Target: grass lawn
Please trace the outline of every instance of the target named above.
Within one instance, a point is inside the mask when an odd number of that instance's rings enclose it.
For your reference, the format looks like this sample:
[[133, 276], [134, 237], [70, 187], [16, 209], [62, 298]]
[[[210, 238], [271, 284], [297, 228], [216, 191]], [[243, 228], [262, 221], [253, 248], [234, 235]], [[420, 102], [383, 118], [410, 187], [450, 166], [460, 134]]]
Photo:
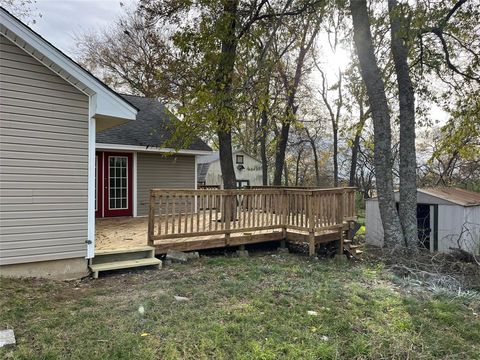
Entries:
[[[412, 291], [404, 288], [378, 263], [354, 264], [312, 259], [296, 254], [259, 253], [249, 258], [219, 257], [202, 258], [185, 265], [174, 265], [164, 269], [105, 275], [96, 281], [64, 282], [2, 279], [0, 289], [0, 329], [14, 328], [18, 346], [0, 350], [1, 359], [234, 359], [382, 359], [386, 358], [411, 359], [480, 359], [480, 305], [478, 300], [450, 297], [436, 297], [425, 291]], [[174, 295], [189, 297], [189, 301], [176, 301]], [[144, 307], [144, 316], [140, 314], [139, 307]], [[307, 311], [314, 311], [318, 315], [309, 315]]]

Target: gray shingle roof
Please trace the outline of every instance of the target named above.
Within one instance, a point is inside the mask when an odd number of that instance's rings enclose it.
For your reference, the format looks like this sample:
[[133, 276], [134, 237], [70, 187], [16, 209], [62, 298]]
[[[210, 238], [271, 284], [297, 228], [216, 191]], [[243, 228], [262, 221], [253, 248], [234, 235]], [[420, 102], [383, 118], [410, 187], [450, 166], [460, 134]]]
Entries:
[[188, 147], [181, 144], [166, 144], [166, 141], [170, 140], [174, 131], [174, 116], [166, 109], [162, 103], [156, 100], [138, 96], [128, 95], [121, 96], [131, 103], [139, 109], [136, 120], [108, 129], [101, 131], [96, 134], [96, 142], [99, 143], [125, 145], [152, 147], [179, 147], [186, 150], [198, 150], [211, 151], [211, 149], [201, 138], [195, 138]]
[[197, 181], [198, 183], [202, 183], [206, 181], [206, 176], [208, 172], [209, 166], [210, 168], [210, 163], [200, 163], [198, 164], [197, 165]]

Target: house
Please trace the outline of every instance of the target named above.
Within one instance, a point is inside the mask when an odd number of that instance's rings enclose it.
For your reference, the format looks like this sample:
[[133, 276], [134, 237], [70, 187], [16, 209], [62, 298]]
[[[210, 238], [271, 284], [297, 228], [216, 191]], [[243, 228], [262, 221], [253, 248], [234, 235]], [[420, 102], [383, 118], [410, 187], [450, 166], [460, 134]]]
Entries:
[[[480, 250], [480, 193], [454, 188], [426, 188], [417, 190], [417, 216], [419, 239], [419, 243], [431, 251], [449, 252], [450, 248], [460, 248], [471, 253], [478, 254]], [[366, 244], [382, 247], [384, 242], [383, 230], [377, 197], [366, 200]], [[395, 192], [395, 196], [398, 207], [399, 193]]]
[[[119, 95], [1, 7], [0, 10], [0, 276], [49, 276], [59, 278], [75, 278], [88, 274], [87, 261], [95, 256], [95, 216], [144, 215], [145, 193], [150, 186], [195, 186], [195, 161], [197, 154], [206, 154], [208, 147], [200, 142], [172, 154], [173, 150], [160, 147], [164, 136], [168, 136], [166, 129], [159, 126], [166, 113], [156, 118], [160, 104], [152, 100]], [[158, 138], [140, 126], [152, 124], [151, 132], [162, 131]]]
[[[263, 186], [262, 169], [262, 163], [242, 150], [237, 150], [233, 152], [233, 160], [238, 189], [245, 186]], [[220, 162], [220, 157], [218, 152], [209, 155], [201, 156], [200, 155], [197, 161], [197, 177], [198, 185], [205, 186], [216, 186], [223, 187], [223, 183]]]
[[198, 138], [188, 145], [177, 144], [183, 148], [177, 150], [164, 147], [165, 142], [171, 138], [174, 130], [173, 115], [157, 100], [122, 94], [123, 98], [138, 108], [137, 120], [101, 131], [96, 134], [96, 202], [95, 213], [96, 217], [124, 216], [148, 216], [149, 194], [151, 188], [165, 188], [196, 189], [196, 156], [211, 154], [211, 148], [204, 142]]

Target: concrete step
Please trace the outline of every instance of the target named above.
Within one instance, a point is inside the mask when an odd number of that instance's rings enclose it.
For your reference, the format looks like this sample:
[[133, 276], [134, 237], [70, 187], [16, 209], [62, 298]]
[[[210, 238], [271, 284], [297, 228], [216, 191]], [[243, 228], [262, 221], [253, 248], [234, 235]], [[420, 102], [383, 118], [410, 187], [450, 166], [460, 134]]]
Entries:
[[161, 269], [162, 265], [162, 261], [153, 257], [154, 258], [143, 258], [132, 260], [116, 261], [104, 263], [96, 264], [91, 264], [89, 267], [93, 274], [93, 278], [98, 278], [99, 272], [103, 271], [124, 269], [131, 268], [147, 266], [156, 266]]

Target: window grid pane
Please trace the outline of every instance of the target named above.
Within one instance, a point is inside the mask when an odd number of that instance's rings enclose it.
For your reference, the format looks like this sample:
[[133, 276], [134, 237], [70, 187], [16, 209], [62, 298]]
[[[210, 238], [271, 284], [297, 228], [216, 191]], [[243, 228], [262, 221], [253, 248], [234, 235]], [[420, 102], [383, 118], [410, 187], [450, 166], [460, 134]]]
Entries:
[[128, 183], [128, 177], [127, 173], [128, 163], [128, 158], [121, 156], [110, 156], [109, 159], [109, 176], [110, 180], [109, 197], [110, 195], [109, 208], [112, 209], [127, 209], [128, 207], [127, 191]]

